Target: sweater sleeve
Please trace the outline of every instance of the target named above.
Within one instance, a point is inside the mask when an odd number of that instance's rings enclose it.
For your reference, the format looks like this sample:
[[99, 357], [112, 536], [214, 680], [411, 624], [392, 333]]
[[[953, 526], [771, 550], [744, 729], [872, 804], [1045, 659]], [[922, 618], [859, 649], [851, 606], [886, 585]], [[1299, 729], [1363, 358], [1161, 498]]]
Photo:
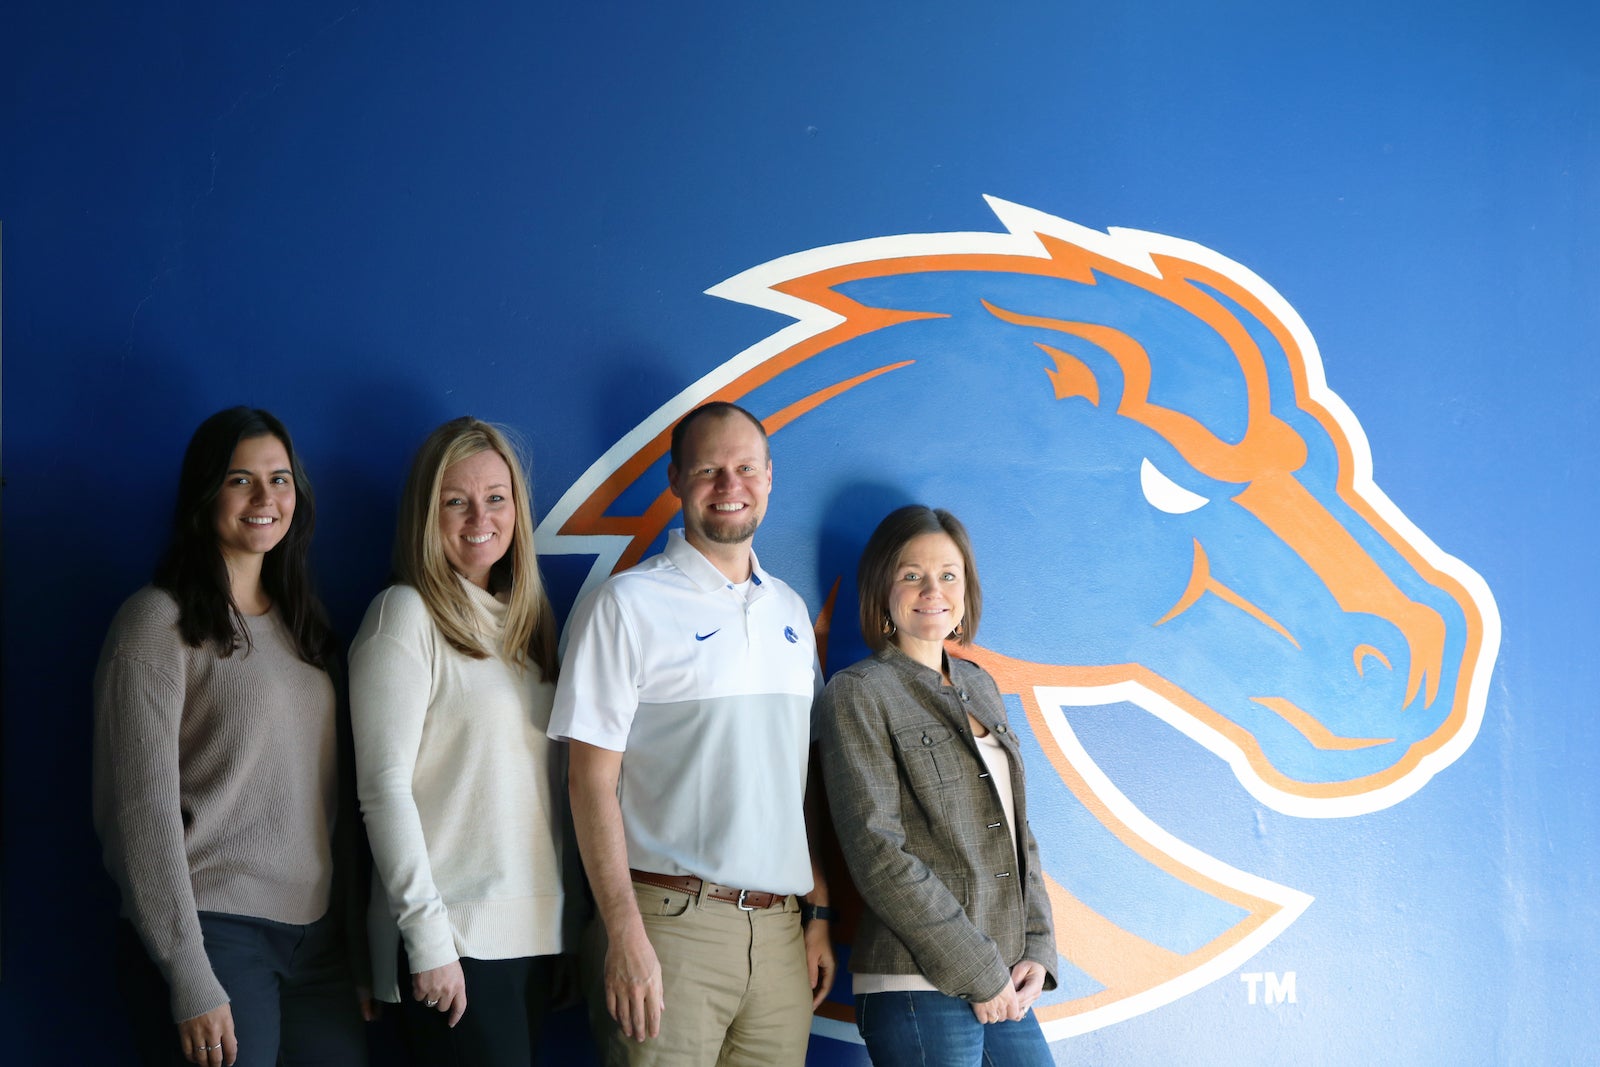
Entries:
[[165, 634], [152, 613], [140, 612], [137, 599], [124, 608], [112, 628], [95, 680], [94, 809], [106, 866], [122, 893], [124, 911], [168, 985], [174, 1022], [197, 1016], [229, 1001], [206, 956], [189, 870], [180, 792], [179, 737], [185, 698], [184, 652], [175, 629]]
[[1010, 972], [995, 942], [971, 921], [958, 898], [920, 858], [908, 851], [900, 809], [898, 764], [887, 726], [873, 694], [851, 674], [842, 671], [832, 679], [819, 699], [818, 720], [821, 753], [828, 798], [839, 841], [857, 889], [872, 912], [908, 949], [925, 977], [941, 991], [977, 1003], [998, 995], [1010, 981]]
[[413, 973], [438, 967], [459, 958], [446, 908], [435, 883], [412, 783], [432, 689], [432, 657], [438, 653], [433, 627], [419, 596], [407, 587], [394, 587], [379, 595], [369, 610], [350, 652], [350, 696], [356, 755], [358, 793], [376, 873], [385, 888], [389, 905], [403, 938]]

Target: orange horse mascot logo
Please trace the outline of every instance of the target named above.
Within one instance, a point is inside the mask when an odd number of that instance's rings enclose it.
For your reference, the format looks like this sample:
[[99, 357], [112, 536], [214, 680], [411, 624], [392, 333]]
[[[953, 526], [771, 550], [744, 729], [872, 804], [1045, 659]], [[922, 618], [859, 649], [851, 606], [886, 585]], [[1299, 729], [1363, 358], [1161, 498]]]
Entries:
[[[1025, 733], [1032, 823], [1043, 853], [1061, 951], [1061, 985], [1037, 1009], [1052, 1039], [1083, 1032], [1154, 1009], [1233, 971], [1285, 930], [1312, 901], [1305, 893], [1234, 867], [1187, 843], [1180, 833], [1225, 819], [1357, 817], [1402, 802], [1460, 756], [1477, 735], [1499, 639], [1498, 610], [1483, 579], [1420, 532], [1374, 483], [1366, 438], [1350, 409], [1328, 388], [1312, 334], [1285, 300], [1250, 270], [1195, 243], [1137, 230], [1096, 231], [991, 198], [1005, 232], [898, 235], [809, 250], [751, 268], [709, 293], [783, 314], [793, 321], [708, 372], [601, 455], [541, 523], [540, 551], [594, 556], [588, 586], [654, 550], [677, 509], [663, 475], [670, 425], [704, 400], [733, 399], [759, 415], [773, 435], [778, 496], [760, 535], [763, 555], [819, 612], [819, 647], [836, 666], [865, 653], [857, 636], [826, 626], [834, 611], [853, 619], [854, 563], [868, 532], [891, 507], [914, 500], [952, 509], [972, 532], [985, 589], [984, 646], [970, 653], [996, 677]], [[1090, 752], [1138, 769], [1143, 791], [1185, 798], [1158, 826]], [[1210, 754], [1230, 772], [1166, 782], [1163, 768]], [[853, 1028], [821, 1019], [820, 1031], [854, 1040]]]

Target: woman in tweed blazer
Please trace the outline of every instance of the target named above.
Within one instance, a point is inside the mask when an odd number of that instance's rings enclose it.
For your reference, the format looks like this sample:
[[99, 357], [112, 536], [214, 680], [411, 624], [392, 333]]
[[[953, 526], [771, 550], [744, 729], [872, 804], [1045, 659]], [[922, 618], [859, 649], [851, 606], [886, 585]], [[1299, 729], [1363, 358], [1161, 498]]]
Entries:
[[858, 1026], [874, 1064], [1051, 1064], [1052, 1058], [1031, 1007], [1042, 991], [1055, 987], [1056, 943], [1036, 843], [1027, 825], [1022, 759], [994, 680], [974, 663], [947, 655], [946, 641], [967, 646], [975, 635], [981, 610], [981, 590], [967, 532], [949, 512], [910, 505], [888, 515], [873, 533], [857, 569], [862, 633], [876, 654], [835, 674], [819, 699], [820, 745], [830, 806], [842, 849], [866, 907], [851, 956]]

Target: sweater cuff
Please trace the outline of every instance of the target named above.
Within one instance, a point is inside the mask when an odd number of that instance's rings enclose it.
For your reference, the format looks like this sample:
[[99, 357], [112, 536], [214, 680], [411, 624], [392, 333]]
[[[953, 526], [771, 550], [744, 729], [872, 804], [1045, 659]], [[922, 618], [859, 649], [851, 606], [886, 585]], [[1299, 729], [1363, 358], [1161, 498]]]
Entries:
[[443, 966], [460, 958], [447, 917], [442, 917], [417, 924], [402, 930], [409, 969], [413, 974]]
[[207, 1012], [229, 1002], [230, 998], [216, 977], [201, 944], [190, 950], [181, 951], [169, 963], [168, 979], [171, 1009], [174, 1023], [179, 1023]]

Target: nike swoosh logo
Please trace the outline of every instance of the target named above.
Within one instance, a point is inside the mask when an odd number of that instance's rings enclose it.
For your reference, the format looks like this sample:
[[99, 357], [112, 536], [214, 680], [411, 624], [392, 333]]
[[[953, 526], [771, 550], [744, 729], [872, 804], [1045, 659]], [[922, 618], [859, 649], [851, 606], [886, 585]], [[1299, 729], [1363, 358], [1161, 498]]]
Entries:
[[694, 634], [697, 641], [703, 641], [713, 636], [720, 631], [720, 628], [703, 635], [698, 633]]

